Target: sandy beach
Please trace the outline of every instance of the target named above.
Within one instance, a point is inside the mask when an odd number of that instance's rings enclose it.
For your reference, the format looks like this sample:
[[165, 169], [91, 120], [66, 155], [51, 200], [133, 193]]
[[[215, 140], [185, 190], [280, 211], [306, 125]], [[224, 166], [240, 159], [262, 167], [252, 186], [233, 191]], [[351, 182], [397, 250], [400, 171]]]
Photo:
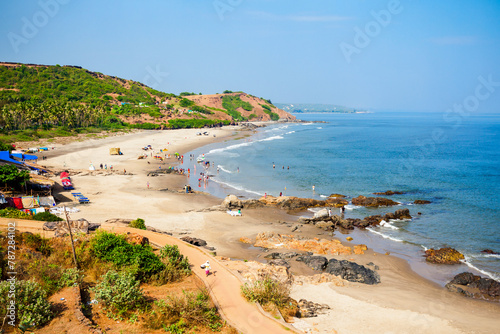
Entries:
[[[209, 246], [215, 247], [217, 255], [238, 259], [254, 260], [260, 251], [238, 241], [240, 237], [254, 238], [259, 232], [270, 231], [290, 234], [290, 228], [278, 221], [294, 222], [296, 218], [280, 210], [271, 208], [246, 210], [242, 217], [233, 217], [223, 212], [199, 212], [199, 210], [221, 203], [220, 199], [201, 193], [186, 194], [182, 192], [187, 176], [171, 174], [148, 176], [149, 172], [167, 168], [177, 163], [173, 157], [162, 162], [150, 156], [164, 149], [163, 155], [178, 152], [187, 159], [189, 150], [217, 141], [222, 141], [253, 132], [233, 127], [210, 129], [208, 136], [197, 136], [198, 129], [136, 132], [99, 139], [93, 139], [61, 145], [54, 144], [54, 149], [47, 151], [47, 160], [39, 160], [39, 164], [50, 169], [68, 169], [76, 191], [80, 192], [90, 198], [90, 203], [81, 205], [73, 201], [70, 191], [61, 191], [54, 196], [67, 206], [76, 207], [81, 211], [70, 214], [72, 219], [84, 218], [93, 223], [103, 223], [111, 219], [144, 219], [147, 225], [169, 232], [176, 236], [188, 235], [206, 240]], [[374, 286], [348, 282], [343, 286], [336, 286], [330, 283], [294, 285], [291, 296], [297, 300], [304, 298], [315, 303], [328, 304], [331, 309], [317, 317], [297, 320], [296, 326], [306, 332], [322, 333], [496, 333], [500, 327], [500, 305], [482, 301], [469, 299], [453, 293], [421, 277], [411, 270], [407, 262], [396, 257], [374, 253], [369, 250], [363, 255], [340, 256], [335, 258], [351, 260], [363, 265], [372, 262], [378, 265], [382, 283]], [[324, 232], [311, 226], [305, 226], [300, 234], [307, 237], [313, 237]], [[124, 155], [110, 155], [108, 150], [113, 147], [119, 147]], [[150, 144], [154, 150], [145, 151], [141, 148]], [[100, 170], [100, 163], [108, 165], [106, 170]], [[137, 159], [141, 154], [148, 154], [147, 159]], [[91, 173], [88, 168], [92, 164], [97, 170]]]

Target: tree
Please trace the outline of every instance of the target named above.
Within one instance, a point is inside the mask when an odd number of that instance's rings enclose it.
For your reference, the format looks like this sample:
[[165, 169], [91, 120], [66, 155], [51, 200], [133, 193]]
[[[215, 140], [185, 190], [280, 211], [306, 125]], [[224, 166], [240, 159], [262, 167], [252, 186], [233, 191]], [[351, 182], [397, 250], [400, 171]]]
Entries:
[[4, 165], [0, 167], [0, 184], [4, 184], [7, 186], [15, 188], [21, 188], [28, 179], [29, 181], [29, 171], [22, 171], [18, 170], [16, 166], [12, 165]]

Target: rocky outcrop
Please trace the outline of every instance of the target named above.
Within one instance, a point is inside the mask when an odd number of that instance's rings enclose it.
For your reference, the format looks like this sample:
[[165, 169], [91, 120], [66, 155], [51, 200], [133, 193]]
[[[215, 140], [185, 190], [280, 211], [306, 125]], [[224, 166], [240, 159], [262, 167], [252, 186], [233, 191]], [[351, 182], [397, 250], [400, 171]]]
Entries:
[[304, 262], [307, 266], [315, 270], [321, 271], [325, 269], [328, 262], [327, 258], [320, 256], [316, 256], [304, 255], [306, 256], [301, 256], [297, 257], [296, 261]]
[[446, 285], [447, 289], [453, 292], [457, 292], [471, 298], [484, 299], [492, 301], [500, 301], [500, 283], [492, 279], [480, 277], [469, 272], [465, 272], [457, 275]]
[[[339, 240], [331, 240], [315, 238], [313, 239], [297, 238], [293, 235], [286, 235], [273, 232], [262, 232], [257, 235], [254, 245], [256, 247], [261, 247], [271, 249], [293, 249], [299, 251], [311, 252], [315, 254], [326, 255], [326, 254], [337, 255], [349, 255], [353, 253], [352, 247], [344, 246]], [[240, 241], [244, 242], [248, 242], [249, 240], [240, 238]]]
[[[388, 213], [383, 216], [379, 215], [375, 215], [366, 217], [363, 220], [350, 218], [344, 219], [338, 216], [332, 216], [330, 220], [333, 222], [332, 227], [340, 227], [344, 229], [351, 230], [355, 228], [365, 228], [369, 226], [374, 226], [379, 225], [382, 221], [410, 219], [412, 218], [408, 208], [396, 210], [394, 213]], [[317, 227], [319, 223], [313, 219], [308, 219], [302, 217], [298, 219], [302, 222], [310, 223], [313, 222]]]
[[481, 253], [483, 253], [493, 255], [500, 255], [500, 253], [494, 251], [490, 249], [484, 249], [486, 250], [482, 250]]
[[131, 244], [140, 245], [144, 246], [149, 244], [149, 240], [148, 238], [138, 234], [134, 233], [128, 233], [125, 240], [129, 243]]
[[340, 194], [334, 194], [336, 193], [332, 194], [328, 197], [331, 198], [346, 198], [347, 196]]
[[377, 197], [366, 197], [361, 195], [357, 197], [352, 199], [352, 204], [361, 206], [372, 207], [389, 206], [398, 205], [399, 203], [389, 199]]
[[300, 285], [307, 284], [311, 284], [316, 285], [324, 283], [330, 283], [336, 286], [345, 286], [346, 281], [337, 276], [324, 272], [322, 273], [313, 275], [301, 276], [295, 276], [294, 279], [294, 284]]
[[330, 259], [326, 267], [325, 272], [338, 276], [348, 281], [362, 283], [371, 285], [380, 283], [380, 278], [379, 274], [372, 270], [356, 263], [344, 260], [340, 261], [334, 259]]
[[416, 200], [415, 199], [414, 204], [430, 204], [431, 202], [432, 201], [424, 200]]
[[431, 248], [425, 251], [426, 261], [433, 263], [442, 264], [458, 264], [464, 259], [464, 255], [452, 248], [446, 247], [448, 248], [443, 248], [435, 250]]
[[320, 304], [305, 300], [306, 299], [300, 299], [298, 302], [299, 313], [301, 318], [311, 317], [315, 317], [319, 314], [321, 314], [325, 313], [325, 311], [330, 309], [329, 305], [324, 304]]
[[243, 207], [243, 202], [234, 195], [228, 195], [223, 201], [221, 204], [222, 208], [227, 210], [242, 209]]
[[390, 196], [398, 194], [404, 194], [404, 192], [399, 191], [395, 191], [390, 190], [383, 192], [376, 192], [372, 194], [377, 195], [383, 195]]
[[204, 240], [198, 238], [187, 236], [180, 238], [182, 240], [190, 244], [197, 246], [202, 247], [207, 245], [207, 242]]
[[[91, 231], [93, 231], [100, 227], [100, 224], [90, 223], [86, 220], [81, 218], [77, 220], [70, 220], [69, 223], [71, 230], [72, 234], [80, 233], [87, 234]], [[63, 237], [69, 235], [68, 223], [65, 221], [59, 221], [57, 222], [45, 222], [43, 225], [43, 230], [48, 231], [54, 231], [54, 237]]]
[[282, 253], [276, 252], [272, 252], [263, 258], [275, 260], [276, 259], [282, 259], [287, 260], [285, 259], [290, 259], [299, 255], [299, 253], [293, 252], [288, 252]]

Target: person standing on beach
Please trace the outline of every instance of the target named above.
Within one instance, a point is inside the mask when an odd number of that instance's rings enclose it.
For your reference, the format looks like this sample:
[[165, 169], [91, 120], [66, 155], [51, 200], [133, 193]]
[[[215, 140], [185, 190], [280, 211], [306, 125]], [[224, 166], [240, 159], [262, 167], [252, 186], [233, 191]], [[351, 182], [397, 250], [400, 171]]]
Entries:
[[147, 185], [148, 190], [150, 186], [149, 181], [148, 180]]

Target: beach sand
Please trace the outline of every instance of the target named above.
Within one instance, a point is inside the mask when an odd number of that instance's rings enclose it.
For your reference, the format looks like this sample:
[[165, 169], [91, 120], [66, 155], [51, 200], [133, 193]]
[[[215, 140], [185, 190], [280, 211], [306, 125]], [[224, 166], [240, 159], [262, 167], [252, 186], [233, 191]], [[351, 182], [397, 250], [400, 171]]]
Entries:
[[[109, 219], [144, 219], [147, 225], [169, 232], [176, 236], [188, 235], [206, 240], [208, 245], [216, 248], [217, 255], [240, 259], [256, 259], [261, 251], [238, 241], [240, 237], [254, 237], [257, 233], [267, 231], [290, 234], [290, 227], [277, 221], [295, 222], [296, 218], [277, 209], [270, 208], [245, 210], [242, 217], [233, 217], [223, 212], [200, 212], [196, 211], [221, 203], [221, 199], [202, 193], [186, 194], [181, 191], [186, 182], [186, 176], [169, 174], [153, 177], [146, 174], [176, 163], [174, 159], [166, 160], [165, 165], [150, 156], [146, 159], [137, 159], [139, 155], [155, 153], [165, 147], [172, 156], [175, 151], [185, 155], [192, 149], [215, 141], [230, 140], [240, 130], [236, 127], [209, 129], [210, 136], [197, 136], [198, 129], [159, 131], [146, 131], [61, 145], [52, 145], [56, 148], [46, 153], [47, 160], [39, 160], [40, 164], [49, 168], [68, 169], [76, 191], [80, 192], [90, 199], [90, 204], [79, 204], [74, 202], [69, 190], [55, 195], [67, 206], [79, 208], [81, 212], [71, 213], [71, 219], [84, 218], [93, 223], [103, 223]], [[374, 253], [368, 250], [365, 255], [355, 255], [344, 258], [362, 264], [372, 262], [380, 267], [381, 284], [374, 286], [352, 283], [340, 288], [326, 283], [318, 285], [306, 284], [293, 286], [292, 297], [298, 300], [302, 298], [318, 303], [328, 304], [331, 308], [327, 313], [314, 318], [297, 320], [297, 327], [312, 333], [494, 333], [500, 330], [500, 305], [466, 298], [448, 291], [434, 283], [424, 279], [411, 270], [407, 262], [399, 258]], [[306, 225], [301, 235], [312, 237], [325, 232]], [[91, 163], [98, 169], [101, 163], [113, 166], [113, 170], [97, 171], [89, 176], [89, 167]], [[119, 147], [124, 155], [110, 156], [108, 150], [112, 147]], [[154, 151], [143, 151], [142, 147], [152, 145]]]

